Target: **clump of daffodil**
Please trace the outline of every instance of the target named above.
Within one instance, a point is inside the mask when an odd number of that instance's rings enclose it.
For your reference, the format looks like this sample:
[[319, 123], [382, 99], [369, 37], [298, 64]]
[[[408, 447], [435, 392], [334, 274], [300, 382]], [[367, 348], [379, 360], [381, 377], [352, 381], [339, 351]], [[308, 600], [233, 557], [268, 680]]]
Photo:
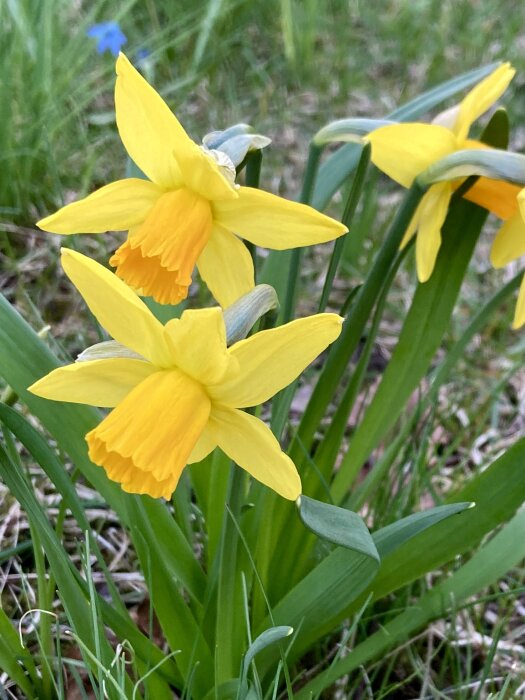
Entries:
[[[467, 138], [473, 122], [490, 108], [500, 97], [507, 88], [515, 73], [509, 62], [501, 65], [473, 88], [459, 104], [438, 116], [432, 124], [408, 123], [388, 125], [371, 132], [366, 138], [372, 145], [371, 159], [377, 167], [403, 186], [409, 187], [417, 176], [438, 160], [458, 150], [488, 147], [483, 143]], [[431, 186], [421, 201], [402, 241], [403, 248], [417, 231], [416, 248], [416, 260], [418, 277], [421, 282], [427, 281], [432, 273], [441, 243], [441, 230], [446, 217], [450, 200], [457, 183], [441, 182]], [[479, 188], [476, 184], [465, 196], [489, 209], [488, 203], [483, 198], [483, 183]]]
[[128, 178], [111, 183], [83, 199], [68, 205], [37, 223], [41, 229], [59, 234], [100, 233], [109, 230], [129, 230], [129, 235], [110, 260], [118, 276], [132, 287], [162, 303], [177, 303], [187, 296], [195, 265], [214, 296], [224, 308], [254, 287], [254, 270], [251, 255], [239, 236], [259, 246], [279, 250], [321, 243], [335, 239], [347, 230], [342, 224], [305, 205], [289, 201], [257, 189], [234, 185], [235, 168], [225, 153], [200, 147], [191, 140], [177, 119], [160, 96], [121, 53], [116, 64], [115, 106], [117, 126], [123, 143], [130, 157], [149, 179]]
[[285, 498], [295, 500], [301, 492], [301, 481], [294, 464], [281, 450], [277, 440], [261, 420], [241, 410], [264, 402], [295, 379], [340, 333], [342, 320], [338, 315], [326, 313], [300, 319], [274, 329], [263, 331], [227, 347], [223, 313], [219, 307], [185, 311], [180, 319], [173, 319], [163, 326], [129, 287], [103, 266], [77, 252], [62, 250], [62, 262], [64, 269], [100, 323], [115, 339], [81, 355], [82, 361], [57, 369], [31, 386], [30, 391], [44, 398], [114, 408], [97, 427], [86, 435], [90, 458], [105, 469], [109, 478], [121, 484], [125, 491], [169, 498], [175, 489], [184, 466], [202, 459], [218, 446], [241, 467]]

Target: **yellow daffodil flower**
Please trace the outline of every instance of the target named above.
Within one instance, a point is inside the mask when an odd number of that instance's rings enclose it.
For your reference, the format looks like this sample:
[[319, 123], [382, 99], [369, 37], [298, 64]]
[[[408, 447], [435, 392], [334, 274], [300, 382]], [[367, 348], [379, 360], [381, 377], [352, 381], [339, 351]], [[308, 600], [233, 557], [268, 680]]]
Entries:
[[78, 253], [65, 248], [62, 253], [62, 266], [100, 323], [117, 341], [108, 341], [105, 357], [98, 352], [81, 356], [82, 361], [57, 369], [31, 386], [30, 391], [43, 398], [113, 408], [97, 427], [86, 435], [90, 458], [105, 469], [109, 478], [121, 484], [125, 491], [169, 498], [175, 489], [184, 466], [202, 459], [218, 446], [241, 467], [285, 498], [295, 500], [301, 492], [301, 481], [294, 464], [281, 450], [278, 441], [262, 421], [240, 409], [263, 403], [294, 380], [340, 333], [342, 318], [335, 314], [325, 313], [297, 320], [277, 328], [260, 332], [227, 348], [223, 314], [220, 307], [185, 311], [180, 319], [173, 319], [163, 326], [129, 287], [103, 266]]
[[[409, 187], [417, 176], [433, 163], [457, 150], [472, 148], [487, 148], [484, 144], [467, 138], [472, 123], [492, 106], [507, 88], [515, 73], [509, 62], [500, 66], [472, 89], [460, 103], [437, 117], [432, 124], [407, 123], [384, 126], [370, 133], [366, 138], [372, 145], [371, 159], [380, 170], [405, 187]], [[446, 217], [451, 196], [457, 185], [446, 182], [433, 185], [423, 197], [402, 241], [403, 247], [417, 231], [416, 248], [416, 260], [418, 277], [421, 282], [427, 281], [431, 275], [441, 243], [441, 230]]]
[[[525, 190], [516, 185], [503, 181], [494, 180], [482, 177], [478, 179], [475, 184], [464, 196], [471, 201], [485, 208], [505, 222], [496, 235], [491, 249], [490, 258], [492, 265], [496, 268], [500, 268], [525, 255]], [[525, 322], [525, 276], [520, 287], [513, 323], [513, 329], [520, 328]]]
[[113, 182], [81, 200], [68, 205], [37, 223], [44, 230], [60, 234], [69, 234], [82, 232], [99, 233], [109, 230], [130, 230], [127, 239], [109, 260], [117, 275], [132, 287], [162, 303], [177, 303], [186, 297], [195, 265], [214, 296], [223, 307], [227, 307], [254, 286], [254, 271], [251, 256], [239, 236], [259, 246], [280, 250], [331, 241], [347, 231], [343, 225], [311, 208], [250, 187], [239, 187], [234, 184], [235, 168], [225, 154], [198, 146], [190, 139], [177, 119], [160, 96], [145, 80], [122, 53], [116, 63], [117, 77], [115, 91], [116, 122], [121, 138], [131, 158], [150, 180], [130, 178]]

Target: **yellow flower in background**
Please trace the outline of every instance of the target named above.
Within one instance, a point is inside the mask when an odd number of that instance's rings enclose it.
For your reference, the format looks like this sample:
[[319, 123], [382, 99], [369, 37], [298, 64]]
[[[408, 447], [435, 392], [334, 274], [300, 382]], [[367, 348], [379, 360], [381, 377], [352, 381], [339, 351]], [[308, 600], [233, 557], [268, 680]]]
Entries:
[[[525, 255], [525, 190], [511, 183], [485, 178], [479, 178], [473, 187], [465, 194], [465, 198], [487, 209], [505, 222], [496, 235], [491, 249], [490, 258], [492, 265], [496, 268], [500, 268]], [[513, 328], [517, 329], [525, 324], [525, 276], [520, 287], [513, 323]]]
[[160, 96], [121, 53], [116, 64], [117, 79], [115, 90], [116, 122], [122, 141], [130, 157], [149, 179], [128, 178], [111, 183], [83, 199], [68, 205], [37, 223], [41, 229], [59, 234], [100, 233], [109, 230], [130, 230], [127, 239], [109, 260], [117, 275], [132, 287], [162, 303], [177, 303], [186, 297], [195, 265], [214, 296], [223, 307], [227, 307], [254, 286], [254, 271], [251, 256], [239, 236], [259, 246], [280, 250], [330, 241], [347, 231], [342, 224], [305, 205], [289, 201], [254, 188], [234, 185], [235, 168], [225, 155], [196, 145]]
[[31, 386], [30, 391], [43, 398], [113, 408], [97, 427], [86, 435], [90, 458], [105, 469], [109, 478], [121, 484], [125, 491], [169, 498], [175, 489], [184, 466], [202, 459], [218, 446], [241, 467], [285, 498], [295, 500], [301, 491], [300, 478], [293, 462], [281, 450], [277, 439], [262, 421], [240, 409], [263, 403], [294, 380], [340, 333], [342, 318], [335, 314], [325, 313], [297, 320], [277, 328], [260, 332], [227, 348], [223, 312], [219, 307], [185, 311], [180, 319], [173, 319], [163, 326], [129, 287], [103, 266], [76, 252], [64, 248], [62, 255], [62, 266], [100, 323], [116, 340], [101, 344], [107, 351], [90, 354], [101, 359], [88, 359], [55, 370]]
[[[515, 73], [509, 63], [504, 63], [475, 86], [458, 105], [438, 116], [432, 124], [407, 123], [384, 126], [370, 133], [366, 138], [372, 145], [371, 159], [377, 167], [404, 187], [410, 187], [415, 178], [434, 162], [458, 150], [473, 148], [488, 148], [484, 144], [467, 138], [472, 123], [490, 108], [506, 90]], [[432, 185], [422, 199], [401, 243], [404, 247], [417, 231], [416, 248], [416, 260], [418, 279], [422, 282], [427, 281], [432, 273], [441, 243], [441, 230], [446, 217], [451, 196], [458, 184], [445, 182]]]

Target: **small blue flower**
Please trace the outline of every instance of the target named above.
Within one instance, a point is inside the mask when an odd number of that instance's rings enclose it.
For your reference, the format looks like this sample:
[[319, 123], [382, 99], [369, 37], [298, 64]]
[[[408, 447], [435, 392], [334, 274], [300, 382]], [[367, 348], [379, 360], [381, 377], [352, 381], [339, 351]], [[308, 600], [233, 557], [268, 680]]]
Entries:
[[114, 57], [118, 56], [120, 50], [123, 45], [127, 43], [127, 38], [121, 30], [117, 22], [111, 21], [93, 25], [87, 31], [87, 37], [98, 39], [97, 48], [98, 53], [102, 54], [107, 51], [111, 52]]
[[145, 48], [141, 48], [136, 52], [136, 57], [137, 61], [141, 61], [147, 58], [151, 55], [151, 51], [149, 49]]

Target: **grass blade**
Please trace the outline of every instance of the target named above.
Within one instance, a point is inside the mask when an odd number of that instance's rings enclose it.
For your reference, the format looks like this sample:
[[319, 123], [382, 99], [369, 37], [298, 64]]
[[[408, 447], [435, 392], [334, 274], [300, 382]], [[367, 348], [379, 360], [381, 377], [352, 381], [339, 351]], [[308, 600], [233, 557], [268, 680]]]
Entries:
[[525, 556], [525, 509], [522, 509], [509, 523], [473, 556], [471, 560], [458, 569], [453, 575], [435, 587], [421, 598], [416, 605], [406, 610], [352, 650], [350, 655], [334, 664], [331, 668], [299, 691], [295, 696], [300, 700], [310, 698], [312, 693], [318, 693], [329, 687], [335, 680], [384, 653], [394, 645], [405, 640], [430, 621], [440, 617], [457, 608], [460, 602], [493, 584], [511, 568], [518, 565]]

